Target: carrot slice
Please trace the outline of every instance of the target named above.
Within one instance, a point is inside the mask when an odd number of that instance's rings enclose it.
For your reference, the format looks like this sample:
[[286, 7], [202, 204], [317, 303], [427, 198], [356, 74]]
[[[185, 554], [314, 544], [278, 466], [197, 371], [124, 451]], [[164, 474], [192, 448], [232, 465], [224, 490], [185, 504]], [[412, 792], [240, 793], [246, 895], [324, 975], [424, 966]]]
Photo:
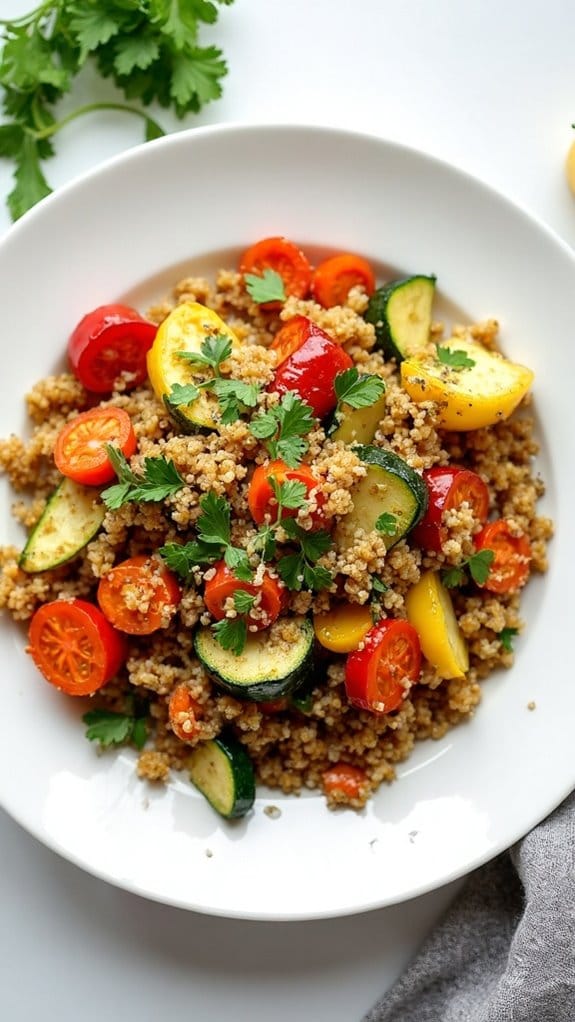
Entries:
[[375, 276], [370, 265], [363, 257], [350, 253], [342, 253], [327, 259], [318, 265], [314, 272], [312, 280], [312, 294], [316, 301], [326, 308], [338, 305], [344, 304], [351, 289], [356, 286], [362, 286], [367, 294], [371, 295], [375, 289]]

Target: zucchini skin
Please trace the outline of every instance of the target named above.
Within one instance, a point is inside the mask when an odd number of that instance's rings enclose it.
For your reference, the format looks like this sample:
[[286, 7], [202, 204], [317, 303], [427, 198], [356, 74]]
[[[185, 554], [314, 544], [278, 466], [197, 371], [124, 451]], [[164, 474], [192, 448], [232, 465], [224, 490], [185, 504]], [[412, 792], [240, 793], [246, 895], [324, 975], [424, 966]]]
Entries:
[[[243, 817], [252, 809], [255, 799], [255, 773], [253, 765], [243, 745], [230, 732], [224, 732], [213, 739], [201, 743], [193, 749], [187, 761], [187, 766], [190, 779], [216, 812], [227, 820]], [[227, 767], [222, 778], [221, 774], [208, 770], [206, 776], [202, 768], [209, 757], [217, 759], [222, 767]], [[230, 785], [230, 792], [222, 791], [222, 785], [216, 786], [218, 781], [227, 780]]]
[[[222, 650], [209, 626], [198, 629], [194, 637], [194, 647], [195, 653], [213, 682], [238, 699], [257, 702], [274, 700], [295, 692], [309, 677], [314, 665], [314, 634], [312, 622], [302, 617], [300, 624], [302, 631], [302, 656], [290, 666], [288, 658], [284, 657], [282, 661], [285, 673], [278, 675], [277, 671], [270, 670], [270, 676], [254, 678], [253, 681], [240, 680], [238, 668], [243, 656], [237, 657], [231, 652]], [[273, 650], [273, 625], [271, 630], [248, 637], [246, 648], [268, 640], [271, 654]]]
[[415, 356], [425, 349], [429, 338], [429, 329], [431, 325], [431, 304], [424, 324], [419, 328], [417, 341], [411, 343], [407, 336], [400, 337], [393, 321], [393, 310], [389, 307], [393, 300], [402, 290], [410, 288], [431, 288], [431, 297], [433, 295], [437, 278], [433, 275], [424, 275], [420, 274], [389, 282], [376, 290], [371, 297], [363, 318], [374, 326], [377, 344], [388, 358], [394, 358], [399, 362], [409, 356]]
[[84, 486], [64, 477], [49, 497], [39, 520], [33, 528], [21, 553], [18, 564], [21, 570], [27, 573], [38, 573], [53, 569], [73, 559], [96, 535], [104, 520], [106, 508], [99, 499], [99, 489]]

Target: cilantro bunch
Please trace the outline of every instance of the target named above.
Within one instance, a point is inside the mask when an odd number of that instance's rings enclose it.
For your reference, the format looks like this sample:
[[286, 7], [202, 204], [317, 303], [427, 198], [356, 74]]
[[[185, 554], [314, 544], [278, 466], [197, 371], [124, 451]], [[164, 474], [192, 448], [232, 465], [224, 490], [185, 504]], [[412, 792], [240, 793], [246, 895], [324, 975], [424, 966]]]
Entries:
[[[146, 141], [164, 134], [162, 127], [144, 110], [154, 102], [173, 111], [178, 118], [200, 111], [204, 104], [221, 96], [221, 80], [228, 71], [219, 48], [199, 45], [200, 23], [213, 24], [219, 15], [213, 0], [64, 0], [46, 0], [22, 17], [0, 21], [3, 31], [0, 54], [0, 86], [4, 89], [3, 113], [7, 121], [0, 126], [0, 156], [13, 160], [16, 164], [14, 187], [8, 198], [8, 207], [14, 221], [51, 191], [41, 163], [55, 153], [51, 138], [75, 117], [100, 109], [122, 110], [144, 118]], [[69, 93], [77, 76], [88, 60], [93, 60], [102, 78], [110, 78], [126, 98], [142, 105], [135, 107], [119, 103], [95, 102], [77, 108], [59, 121], [54, 110], [62, 97]], [[234, 0], [215, 0], [229, 6]]]

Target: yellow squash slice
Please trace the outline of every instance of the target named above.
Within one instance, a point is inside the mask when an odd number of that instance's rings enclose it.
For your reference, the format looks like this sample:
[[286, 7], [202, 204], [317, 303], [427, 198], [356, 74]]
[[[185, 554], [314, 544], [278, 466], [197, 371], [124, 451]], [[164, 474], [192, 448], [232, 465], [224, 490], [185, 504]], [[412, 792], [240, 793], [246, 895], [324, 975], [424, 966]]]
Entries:
[[464, 677], [469, 668], [469, 661], [467, 644], [457, 622], [449, 592], [443, 585], [436, 571], [428, 570], [409, 591], [406, 597], [406, 608], [408, 620], [418, 632], [422, 651], [427, 660], [433, 665], [440, 676], [445, 679]]
[[181, 357], [181, 353], [198, 353], [207, 337], [218, 335], [228, 338], [234, 348], [240, 343], [237, 337], [214, 311], [198, 303], [185, 301], [175, 307], [159, 327], [153, 345], [148, 353], [147, 362], [148, 373], [152, 387], [157, 397], [164, 402], [170, 414], [185, 432], [211, 431], [218, 428], [218, 404], [216, 398], [210, 393], [203, 390], [197, 399], [188, 404], [177, 404], [169, 400], [174, 385], [184, 386], [200, 382], [210, 375], [202, 366], [198, 366]]
[[440, 411], [440, 427], [455, 431], [465, 431], [490, 426], [509, 417], [530, 388], [534, 375], [530, 369], [515, 363], [471, 340], [452, 338], [442, 345], [452, 353], [462, 352], [472, 364], [458, 368], [442, 362], [434, 356], [425, 356], [419, 359], [407, 358], [400, 364], [402, 386], [415, 402], [433, 401], [438, 403]]

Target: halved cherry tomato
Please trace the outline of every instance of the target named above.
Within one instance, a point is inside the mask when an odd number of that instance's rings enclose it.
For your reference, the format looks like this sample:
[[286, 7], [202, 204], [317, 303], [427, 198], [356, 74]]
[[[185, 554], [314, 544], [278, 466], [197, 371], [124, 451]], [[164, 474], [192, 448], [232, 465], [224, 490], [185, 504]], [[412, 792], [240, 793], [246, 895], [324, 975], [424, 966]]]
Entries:
[[40, 606], [31, 619], [27, 651], [46, 680], [60, 690], [71, 696], [84, 696], [93, 694], [109, 682], [117, 673], [126, 658], [127, 649], [124, 637], [115, 630], [97, 606], [80, 599], [56, 600]]
[[403, 619], [384, 619], [372, 628], [364, 639], [363, 648], [349, 654], [346, 663], [345, 685], [348, 698], [354, 706], [379, 714], [387, 713], [397, 709], [405, 698], [411, 684], [418, 680], [421, 668], [421, 649], [418, 635], [414, 627]]
[[334, 382], [337, 375], [353, 366], [352, 358], [325, 333], [317, 327], [301, 346], [278, 366], [269, 389], [281, 393], [295, 391], [301, 399], [309, 404], [317, 418], [322, 418], [334, 409], [337, 403]]
[[167, 625], [173, 616], [181, 598], [181, 591], [175, 576], [160, 560], [152, 556], [139, 555], [121, 562], [109, 571], [100, 581], [97, 592], [98, 603], [106, 618], [120, 631], [133, 635], [148, 635]]
[[273, 714], [283, 712], [288, 709], [288, 701], [287, 697], [280, 697], [280, 699], [258, 702], [257, 706], [260, 711], [265, 714]]
[[[277, 502], [269, 480], [273, 478], [279, 486], [289, 480], [304, 483], [308, 494], [319, 486], [319, 481], [307, 464], [302, 464], [296, 469], [291, 468], [283, 461], [278, 459], [256, 467], [249, 485], [247, 498], [250, 512], [256, 524], [262, 524], [268, 515], [271, 521], [275, 521], [277, 516]], [[324, 493], [316, 492], [315, 501], [318, 507], [311, 516], [315, 526], [321, 527], [324, 519], [320, 509], [325, 502], [325, 497]], [[295, 517], [298, 513], [296, 509], [283, 509], [282, 517]]]
[[266, 570], [260, 583], [254, 584], [237, 579], [224, 562], [220, 561], [214, 565], [215, 575], [205, 583], [204, 600], [208, 611], [217, 620], [222, 620], [226, 615], [226, 603], [238, 590], [257, 597], [256, 603], [247, 616], [248, 624], [262, 630], [270, 626], [278, 617], [283, 607], [285, 599], [285, 589], [280, 580], [274, 577]]
[[269, 350], [274, 350], [277, 354], [277, 364], [280, 364], [302, 345], [311, 333], [315, 332], [316, 328], [314, 323], [308, 317], [301, 315], [297, 315], [288, 320], [277, 332], [271, 345]]
[[184, 681], [175, 686], [170, 696], [168, 706], [168, 715], [171, 728], [175, 735], [182, 741], [186, 742], [191, 740], [198, 734], [201, 711], [199, 704], [192, 697], [189, 688]]
[[355, 799], [360, 797], [367, 781], [367, 776], [364, 770], [345, 762], [340, 762], [329, 768], [322, 773], [322, 787], [327, 796], [343, 796], [349, 799]]
[[106, 451], [106, 444], [113, 444], [129, 459], [136, 449], [136, 438], [130, 417], [125, 410], [114, 406], [94, 408], [81, 413], [65, 425], [57, 437], [54, 452], [54, 459], [57, 467], [62, 474], [83, 485], [101, 485], [113, 480], [116, 474]]
[[313, 274], [312, 283], [312, 294], [316, 301], [326, 308], [344, 304], [352, 287], [362, 285], [367, 295], [371, 295], [375, 289], [375, 277], [371, 266], [363, 257], [350, 253], [342, 253], [329, 258], [318, 265]]
[[411, 533], [411, 538], [415, 544], [425, 550], [440, 551], [449, 531], [442, 523], [443, 511], [459, 508], [464, 502], [468, 503], [478, 524], [486, 522], [489, 509], [489, 494], [488, 487], [478, 474], [470, 470], [452, 466], [436, 466], [423, 471], [422, 476], [427, 488], [429, 498], [427, 512], [421, 521]]
[[87, 390], [97, 393], [111, 393], [116, 381], [122, 374], [126, 374], [125, 384], [128, 389], [143, 383], [147, 376], [146, 355], [154, 340], [157, 330], [157, 326], [143, 318], [135, 308], [121, 304], [107, 304], [96, 308], [81, 319], [70, 336], [68, 344], [68, 359], [73, 372]]
[[474, 538], [474, 544], [477, 551], [490, 550], [495, 554], [490, 567], [488, 578], [482, 587], [494, 593], [503, 594], [515, 591], [525, 584], [529, 576], [531, 557], [531, 546], [526, 535], [514, 535], [507, 520], [499, 519], [487, 524]]
[[[265, 269], [272, 269], [282, 277], [286, 294], [301, 298], [305, 297], [309, 292], [312, 274], [310, 262], [296, 244], [281, 236], [275, 236], [258, 241], [244, 252], [240, 260], [240, 272], [244, 274], [249, 273], [261, 274]], [[281, 307], [281, 302], [262, 303], [261, 308], [271, 309]]]

